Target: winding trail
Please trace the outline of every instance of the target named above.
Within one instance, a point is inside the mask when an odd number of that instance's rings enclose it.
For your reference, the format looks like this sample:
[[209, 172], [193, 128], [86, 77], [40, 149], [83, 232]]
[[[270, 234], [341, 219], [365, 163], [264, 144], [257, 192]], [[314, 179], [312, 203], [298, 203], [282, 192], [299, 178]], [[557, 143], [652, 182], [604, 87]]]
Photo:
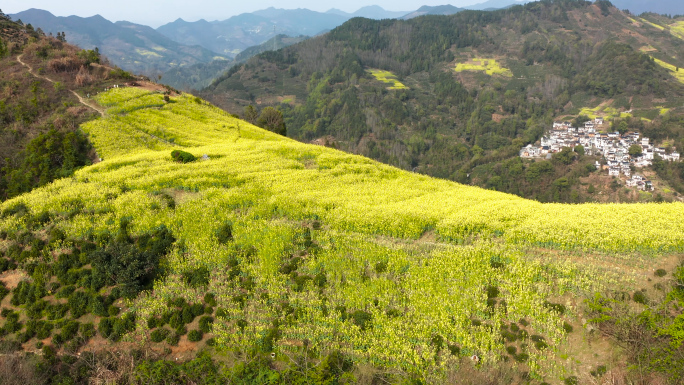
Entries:
[[[105, 116], [105, 110], [101, 107], [96, 104], [85, 99], [73, 90], [69, 89], [69, 91], [77, 97], [80, 103], [96, 111], [103, 117]], [[55, 81], [45, 76], [36, 73], [31, 66], [26, 63], [22, 61], [23, 54], [17, 55], [17, 61], [28, 69], [29, 73], [35, 77], [42, 79], [54, 84]]]

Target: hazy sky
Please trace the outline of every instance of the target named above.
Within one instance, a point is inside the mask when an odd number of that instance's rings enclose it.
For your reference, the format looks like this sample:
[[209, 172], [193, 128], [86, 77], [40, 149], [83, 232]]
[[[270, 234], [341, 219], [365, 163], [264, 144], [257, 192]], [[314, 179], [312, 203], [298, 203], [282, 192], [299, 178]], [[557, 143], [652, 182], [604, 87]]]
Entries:
[[111, 21], [125, 20], [155, 27], [174, 20], [180, 17], [187, 21], [194, 21], [199, 19], [214, 20], [223, 20], [237, 14], [254, 11], [270, 7], [291, 9], [298, 8], [306, 8], [318, 11], [326, 11], [332, 8], [337, 8], [347, 12], [353, 12], [366, 5], [378, 5], [388, 10], [395, 11], [412, 11], [423, 5], [436, 5], [451, 4], [455, 6], [462, 6], [485, 2], [485, 0], [348, 0], [344, 1], [284, 0], [277, 1], [269, 0], [231, 1], [223, 0], [1, 0], [0, 5], [3, 12], [8, 14], [15, 13], [31, 8], [37, 8], [47, 10], [58, 16], [78, 15], [84, 17], [100, 14]]

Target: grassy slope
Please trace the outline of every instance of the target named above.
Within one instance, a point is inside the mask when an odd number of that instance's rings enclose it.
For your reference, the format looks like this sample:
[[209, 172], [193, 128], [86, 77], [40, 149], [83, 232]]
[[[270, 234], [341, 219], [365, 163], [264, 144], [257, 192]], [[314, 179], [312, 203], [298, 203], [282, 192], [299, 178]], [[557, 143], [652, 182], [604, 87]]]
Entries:
[[[474, 352], [490, 363], [506, 354], [498, 326], [526, 318], [528, 335], [543, 335], [552, 349], [537, 349], [529, 340], [524, 351], [532, 357], [522, 366], [545, 378], [559, 378], [575, 370], [557, 359], [568, 350], [561, 322], [577, 322], [582, 312], [573, 306], [565, 317], [542, 306], [548, 298], [618, 288], [632, 288], [641, 277], [662, 261], [662, 252], [683, 250], [684, 208], [681, 204], [605, 205], [575, 205], [541, 204], [512, 196], [410, 173], [360, 157], [283, 138], [240, 121], [201, 101], [185, 95], [164, 103], [161, 95], [135, 89], [118, 89], [96, 96], [99, 102], [110, 107], [109, 116], [83, 125], [104, 161], [78, 171], [73, 178], [60, 180], [1, 205], [2, 210], [23, 201], [33, 213], [48, 212], [57, 218], [54, 223], [73, 239], [117, 229], [120, 218], [132, 217], [132, 232], [142, 233], [165, 223], [178, 241], [167, 261], [173, 273], [155, 284], [155, 292], [144, 294], [128, 304], [128, 311], [137, 311], [138, 329], [130, 337], [144, 342], [148, 337], [147, 319], [164, 311], [166, 300], [179, 296], [195, 302], [208, 290], [214, 293], [224, 313], [213, 326], [220, 347], [239, 352], [261, 343], [275, 320], [280, 320], [280, 337], [273, 348], [282, 357], [302, 350], [302, 340], [309, 339], [310, 348], [321, 353], [338, 348], [356, 360], [434, 380], [458, 365], [458, 357], [434, 345], [436, 334], [466, 357]], [[601, 250], [617, 260], [618, 267], [562, 258], [545, 260], [530, 257], [529, 246], [542, 246], [562, 252], [579, 249], [584, 254]], [[208, 289], [192, 288], [182, 281], [180, 273], [203, 265], [212, 272]], [[182, 165], [171, 161], [169, 150], [180, 147], [198, 156], [205, 154], [211, 159]], [[218, 244], [215, 231], [227, 221], [233, 222], [234, 244]], [[12, 232], [26, 227], [23, 217], [10, 216], [0, 221], [0, 229]], [[294, 276], [278, 272], [293, 254], [302, 258]], [[241, 275], [232, 278], [224, 265], [237, 254]], [[371, 315], [363, 331], [352, 315], [359, 310]], [[315, 248], [305, 247], [298, 240], [310, 227]], [[171, 193], [177, 203], [173, 210], [154, 191]], [[237, 252], [255, 246], [257, 254], [249, 258]], [[501, 293], [488, 297], [486, 287], [497, 286]], [[59, 217], [80, 204], [80, 214]], [[248, 323], [240, 332], [235, 323], [240, 319]], [[240, 287], [251, 276], [255, 287]], [[620, 253], [634, 250], [645, 252], [648, 256]], [[284, 302], [295, 311], [283, 316]], [[234, 299], [239, 295], [247, 296], [242, 304]], [[309, 278], [324, 276], [323, 284]]]

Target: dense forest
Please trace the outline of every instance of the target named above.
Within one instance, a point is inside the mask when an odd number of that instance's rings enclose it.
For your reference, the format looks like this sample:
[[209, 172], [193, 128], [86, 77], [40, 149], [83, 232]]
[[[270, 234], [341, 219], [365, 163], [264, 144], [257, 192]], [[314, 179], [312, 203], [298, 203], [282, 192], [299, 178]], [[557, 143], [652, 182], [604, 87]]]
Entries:
[[[681, 103], [684, 86], [653, 60], [654, 55], [675, 64], [683, 51], [678, 37], [635, 27], [628, 16], [605, 2], [561, 0], [536, 2], [493, 12], [464, 11], [452, 16], [427, 16], [406, 21], [353, 19], [325, 35], [273, 52], [266, 52], [229, 71], [199, 94], [229, 111], [242, 116], [245, 105], [277, 107], [284, 114], [289, 136], [298, 140], [325, 143], [406, 169], [546, 201], [632, 200], [605, 190], [601, 196], [587, 192], [587, 165], [599, 159], [576, 156], [574, 163], [559, 167], [557, 161], [537, 166], [515, 159], [521, 146], [537, 141], [555, 119], [576, 119], [586, 107], [607, 106], [614, 110], [607, 118], [612, 121], [625, 111], [633, 111], [628, 127], [655, 139], [674, 141], [677, 148], [682, 148]], [[468, 62], [477, 57], [497, 59], [510, 74], [455, 71], [457, 63]], [[389, 70], [404, 87], [389, 87], [370, 73], [369, 69]], [[659, 52], [641, 52], [645, 39]], [[659, 103], [672, 107], [667, 115], [658, 115]], [[522, 171], [496, 172], [518, 164]], [[531, 178], [518, 178], [530, 168]]]

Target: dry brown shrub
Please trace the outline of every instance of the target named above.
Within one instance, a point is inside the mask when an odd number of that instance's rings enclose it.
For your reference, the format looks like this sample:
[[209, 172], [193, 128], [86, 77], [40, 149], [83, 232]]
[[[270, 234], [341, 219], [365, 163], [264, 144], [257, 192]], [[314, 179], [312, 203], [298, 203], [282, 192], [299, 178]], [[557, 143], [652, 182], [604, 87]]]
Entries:
[[75, 81], [77, 86], [82, 87], [80, 86], [85, 86], [90, 84], [93, 82], [93, 78], [88, 69], [84, 66], [82, 66], [76, 76]]
[[68, 72], [74, 72], [78, 70], [83, 67], [83, 61], [76, 57], [72, 56], [68, 56], [57, 59], [53, 59], [49, 61], [47, 66], [48, 70], [55, 73]]

